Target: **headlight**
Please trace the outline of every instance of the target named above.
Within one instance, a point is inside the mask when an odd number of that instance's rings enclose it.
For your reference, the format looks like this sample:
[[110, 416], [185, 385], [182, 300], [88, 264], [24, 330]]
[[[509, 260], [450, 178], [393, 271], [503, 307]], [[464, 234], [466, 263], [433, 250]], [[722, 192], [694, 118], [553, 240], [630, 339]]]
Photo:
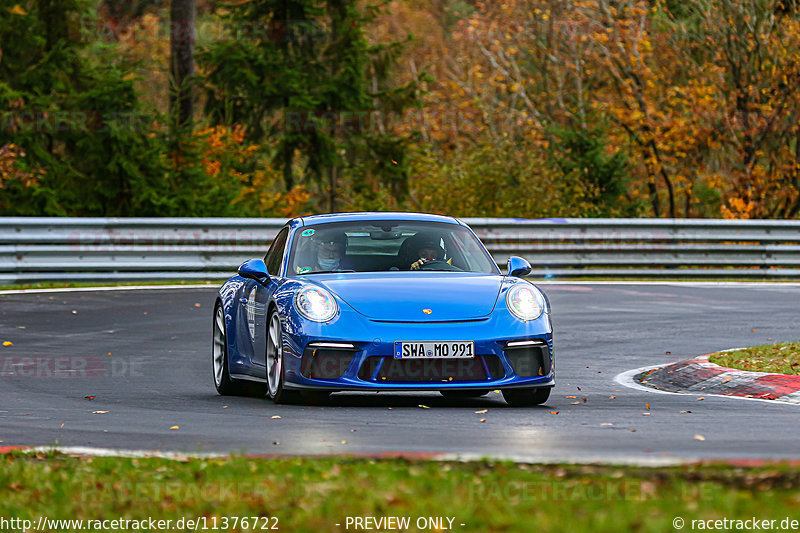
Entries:
[[296, 293], [294, 298], [295, 306], [299, 313], [304, 317], [312, 321], [319, 322], [326, 322], [332, 319], [336, 315], [338, 308], [336, 301], [328, 290], [317, 287], [309, 286], [301, 289]]
[[515, 316], [524, 321], [535, 320], [541, 316], [545, 307], [545, 303], [543, 295], [534, 287], [526, 283], [517, 283], [508, 290], [506, 296], [506, 303], [508, 308]]

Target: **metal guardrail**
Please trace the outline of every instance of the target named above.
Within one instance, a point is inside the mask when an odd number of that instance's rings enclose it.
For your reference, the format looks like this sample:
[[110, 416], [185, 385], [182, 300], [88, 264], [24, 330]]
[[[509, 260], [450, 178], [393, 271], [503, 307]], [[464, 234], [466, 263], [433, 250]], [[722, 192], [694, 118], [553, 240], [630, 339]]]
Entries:
[[[532, 262], [534, 278], [614, 277], [725, 278], [800, 278], [800, 221], [679, 219], [544, 219], [538, 220], [465, 218], [501, 266], [510, 255], [520, 255]], [[0, 285], [52, 281], [219, 280], [231, 275], [242, 260], [263, 255], [285, 219], [188, 218], [0, 218]]]

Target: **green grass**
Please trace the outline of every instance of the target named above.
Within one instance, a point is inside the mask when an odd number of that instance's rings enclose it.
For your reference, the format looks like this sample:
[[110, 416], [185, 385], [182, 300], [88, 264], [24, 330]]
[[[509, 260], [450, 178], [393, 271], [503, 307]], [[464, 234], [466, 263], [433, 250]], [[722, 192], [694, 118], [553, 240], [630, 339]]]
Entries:
[[796, 375], [800, 374], [800, 342], [792, 342], [757, 346], [729, 352], [721, 352], [713, 354], [708, 358], [711, 362], [721, 366], [743, 370], [787, 374]]
[[[208, 528], [222, 517], [277, 516], [279, 530], [294, 532], [345, 531], [347, 516], [410, 516], [413, 526], [418, 517], [454, 517], [454, 531], [487, 532], [568, 531], [573, 532], [673, 532], [673, 518], [683, 517], [688, 531], [692, 519], [800, 518], [800, 468], [782, 465], [751, 468], [724, 466], [689, 466], [662, 468], [595, 466], [524, 465], [485, 461], [458, 463], [391, 459], [377, 460], [341, 457], [261, 459], [235, 458], [179, 461], [13, 453], [0, 456], [1, 516], [36, 520], [41, 515], [57, 519], [171, 519], [205, 517]], [[255, 530], [251, 524], [247, 527], [230, 528], [226, 531]]]

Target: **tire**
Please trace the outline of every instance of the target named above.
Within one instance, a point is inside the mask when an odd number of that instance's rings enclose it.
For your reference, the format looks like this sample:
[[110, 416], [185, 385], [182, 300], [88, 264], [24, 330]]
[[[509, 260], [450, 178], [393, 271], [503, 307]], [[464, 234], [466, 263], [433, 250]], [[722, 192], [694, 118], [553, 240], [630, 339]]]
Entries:
[[267, 325], [267, 338], [266, 357], [267, 395], [275, 404], [284, 404], [299, 403], [302, 398], [298, 391], [285, 390], [285, 371], [283, 350], [282, 326], [277, 311], [273, 308], [270, 313]]
[[217, 301], [214, 311], [212, 327], [212, 376], [216, 390], [221, 395], [254, 396], [263, 396], [265, 391], [264, 387], [251, 382], [234, 379], [230, 376], [227, 345], [227, 332], [225, 324], [224, 312], [221, 303]]
[[544, 403], [548, 400], [550, 393], [552, 387], [539, 387], [535, 388], [502, 390], [503, 397], [510, 406], [517, 407], [537, 406]]
[[446, 398], [459, 399], [477, 398], [488, 394], [489, 390], [440, 390], [440, 394]]

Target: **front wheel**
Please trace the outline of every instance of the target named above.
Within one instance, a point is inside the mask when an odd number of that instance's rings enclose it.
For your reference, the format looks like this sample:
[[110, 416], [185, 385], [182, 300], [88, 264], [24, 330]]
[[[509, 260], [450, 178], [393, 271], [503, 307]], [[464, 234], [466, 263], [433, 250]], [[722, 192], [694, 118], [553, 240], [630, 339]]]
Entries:
[[545, 403], [549, 398], [551, 387], [536, 387], [538, 388], [516, 389], [502, 390], [503, 397], [509, 405], [516, 407], [522, 407], [539, 405]]
[[220, 395], [263, 396], [264, 392], [263, 387], [250, 382], [233, 379], [230, 375], [227, 348], [227, 337], [224, 313], [221, 303], [217, 302], [215, 306], [213, 322], [212, 351], [212, 366], [215, 388]]
[[266, 356], [267, 392], [270, 399], [277, 404], [286, 403], [297, 403], [300, 398], [299, 394], [295, 391], [289, 391], [285, 389], [285, 372], [283, 352], [283, 338], [281, 322], [277, 311], [273, 309], [269, 317]]

